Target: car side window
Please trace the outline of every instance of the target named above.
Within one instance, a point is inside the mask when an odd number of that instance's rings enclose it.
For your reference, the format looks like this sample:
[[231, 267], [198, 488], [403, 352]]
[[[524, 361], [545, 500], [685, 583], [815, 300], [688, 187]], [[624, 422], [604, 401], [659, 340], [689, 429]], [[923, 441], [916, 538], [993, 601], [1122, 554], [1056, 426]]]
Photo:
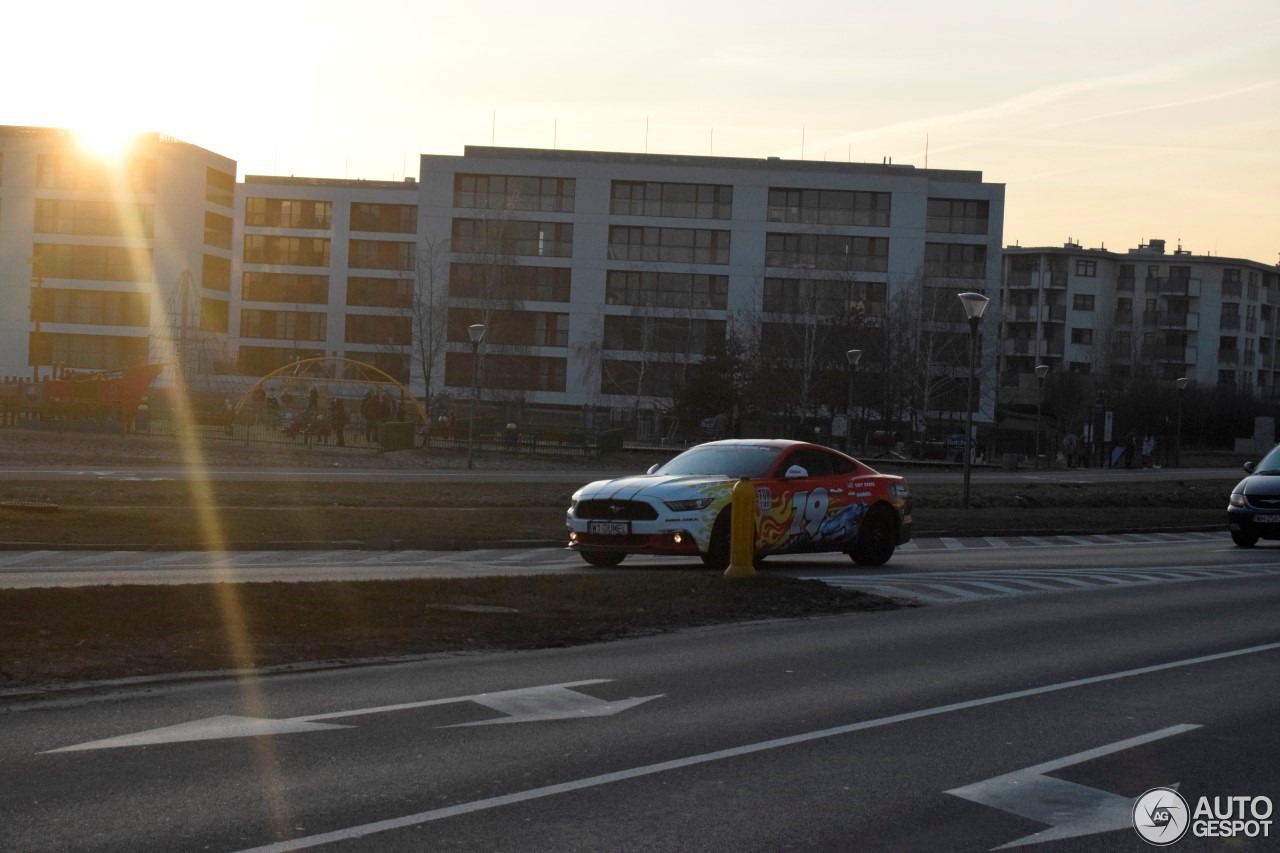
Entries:
[[857, 464], [852, 460], [842, 456], [831, 455], [833, 466], [833, 473], [837, 475], [841, 475], [853, 473], [857, 470]]
[[831, 476], [834, 472], [833, 461], [834, 457], [824, 452], [812, 450], [799, 450], [789, 456], [778, 470], [785, 471], [793, 465], [798, 465], [807, 470], [809, 477], [820, 477]]

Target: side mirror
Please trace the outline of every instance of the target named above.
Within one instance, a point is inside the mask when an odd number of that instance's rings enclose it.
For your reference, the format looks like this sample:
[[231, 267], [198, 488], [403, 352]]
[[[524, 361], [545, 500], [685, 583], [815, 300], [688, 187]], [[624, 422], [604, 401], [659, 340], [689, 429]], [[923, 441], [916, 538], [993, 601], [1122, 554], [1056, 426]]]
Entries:
[[784, 474], [784, 479], [790, 479], [805, 478], [809, 476], [808, 472], [804, 467], [797, 465], [791, 465]]
[[661, 468], [661, 463], [655, 463], [647, 469], [647, 474], [651, 475], [657, 472]]
[[1254, 471], [1255, 467], [1255, 463], [1251, 461], [1244, 463], [1243, 468], [1245, 472], [1250, 474]]

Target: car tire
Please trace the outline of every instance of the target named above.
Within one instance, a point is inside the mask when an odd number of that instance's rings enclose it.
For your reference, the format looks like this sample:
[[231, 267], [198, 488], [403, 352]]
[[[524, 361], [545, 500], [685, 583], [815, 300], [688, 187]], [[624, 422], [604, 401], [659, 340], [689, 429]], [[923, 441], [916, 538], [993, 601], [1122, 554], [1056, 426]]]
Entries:
[[887, 507], [880, 505], [872, 508], [859, 527], [857, 538], [853, 547], [848, 553], [853, 562], [859, 566], [875, 567], [883, 565], [889, 561], [896, 549], [897, 531], [892, 513]]
[[727, 569], [730, 559], [730, 542], [731, 514], [732, 508], [728, 507], [721, 512], [713, 526], [707, 551], [701, 555], [702, 562], [706, 568], [722, 572]]
[[1242, 548], [1249, 548], [1255, 546], [1259, 539], [1258, 535], [1254, 533], [1248, 533], [1241, 531], [1232, 531], [1231, 536], [1235, 545]]
[[594, 567], [605, 568], [615, 567], [622, 563], [626, 555], [622, 553], [598, 551], [580, 551], [580, 556], [590, 565]]

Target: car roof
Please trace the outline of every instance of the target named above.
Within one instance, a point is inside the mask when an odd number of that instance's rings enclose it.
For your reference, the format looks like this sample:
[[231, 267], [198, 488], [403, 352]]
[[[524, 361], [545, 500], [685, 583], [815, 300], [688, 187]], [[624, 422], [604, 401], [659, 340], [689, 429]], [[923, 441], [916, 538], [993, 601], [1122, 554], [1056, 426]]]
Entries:
[[812, 447], [827, 450], [832, 449], [806, 442], [783, 439], [729, 439], [704, 443], [696, 447], [766, 447], [780, 449], [788, 449], [802, 447]]

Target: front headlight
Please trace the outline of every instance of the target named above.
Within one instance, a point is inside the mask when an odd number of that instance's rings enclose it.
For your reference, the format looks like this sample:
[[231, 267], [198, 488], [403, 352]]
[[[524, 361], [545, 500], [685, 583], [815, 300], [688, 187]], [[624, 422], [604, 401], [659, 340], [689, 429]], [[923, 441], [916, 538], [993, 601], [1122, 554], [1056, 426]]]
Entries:
[[1230, 506], [1241, 508], [1245, 507], [1246, 504], [1244, 495], [1241, 493], [1233, 493], [1230, 495], [1229, 502]]
[[675, 501], [664, 501], [665, 506], [671, 511], [677, 512], [700, 511], [710, 506], [714, 499], [708, 497], [694, 499]]

